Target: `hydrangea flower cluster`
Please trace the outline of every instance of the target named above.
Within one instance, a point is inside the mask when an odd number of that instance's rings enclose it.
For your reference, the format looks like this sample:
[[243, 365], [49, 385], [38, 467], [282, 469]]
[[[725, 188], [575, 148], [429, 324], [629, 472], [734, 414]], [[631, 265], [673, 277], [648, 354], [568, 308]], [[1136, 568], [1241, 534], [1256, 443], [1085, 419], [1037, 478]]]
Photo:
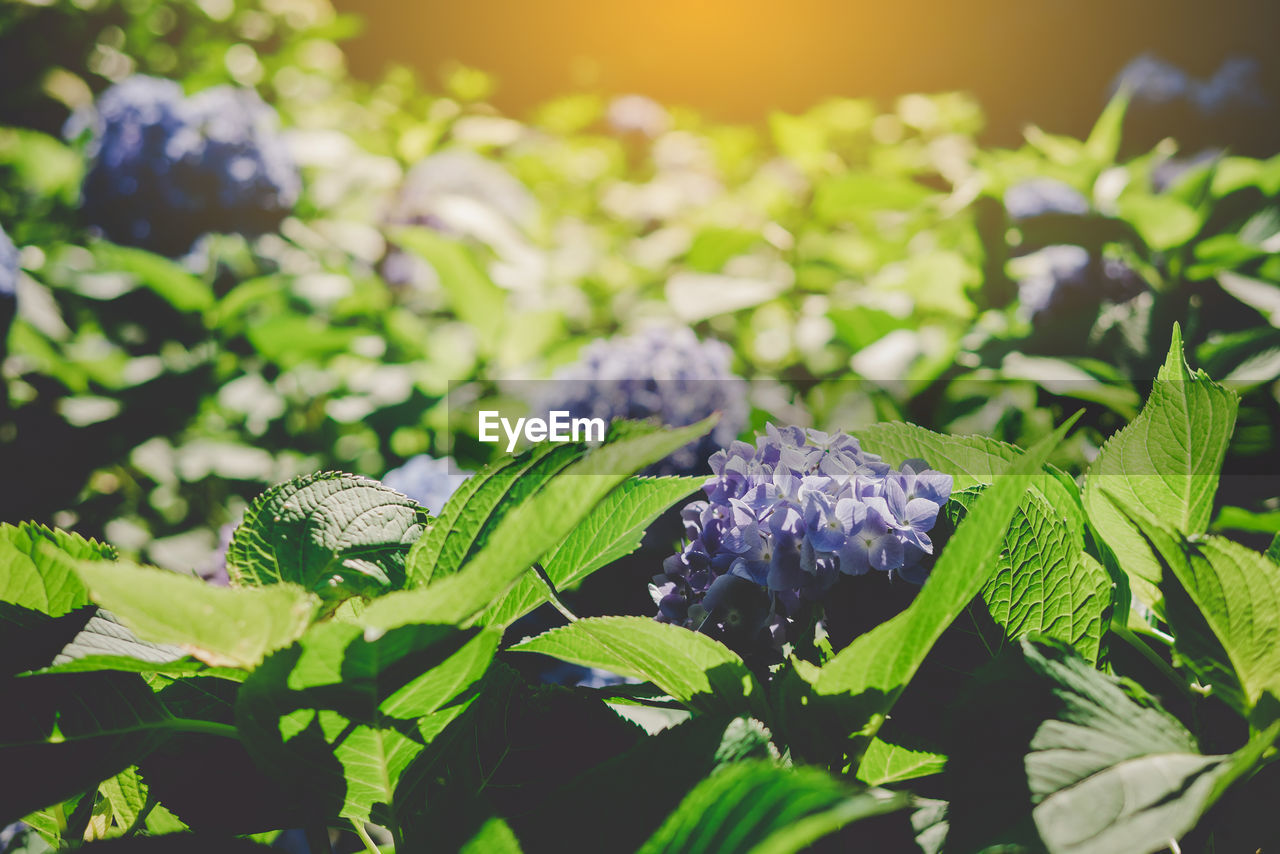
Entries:
[[1043, 324], [1072, 314], [1096, 312], [1101, 301], [1120, 303], [1129, 300], [1147, 288], [1145, 280], [1129, 266], [1116, 259], [1094, 257], [1083, 247], [1067, 244], [1047, 246], [1014, 261], [1018, 278], [1019, 305], [1033, 324]]
[[1018, 221], [1048, 215], [1084, 216], [1090, 212], [1090, 204], [1087, 198], [1071, 185], [1057, 179], [1038, 177], [1020, 182], [1010, 187], [1004, 194], [1004, 206], [1011, 219]]
[[252, 236], [274, 230], [293, 207], [301, 188], [297, 168], [279, 133], [276, 112], [252, 90], [222, 85], [186, 98], [178, 82], [136, 74], [101, 93], [92, 111], [74, 114], [65, 131], [71, 137], [87, 129], [93, 131], [88, 150], [91, 162], [82, 187], [84, 213], [89, 224], [99, 227], [111, 240], [175, 256], [186, 252], [197, 237], [207, 232], [234, 232]]
[[451, 457], [436, 459], [424, 453], [411, 458], [399, 467], [388, 472], [382, 480], [383, 484], [402, 493], [426, 508], [434, 516], [439, 516], [448, 500], [464, 481], [470, 476], [471, 472], [459, 471]]
[[786, 627], [806, 603], [816, 602], [842, 575], [860, 575], [875, 570], [919, 585], [927, 577], [933, 545], [928, 534], [952, 491], [952, 476], [931, 470], [923, 460], [907, 460], [896, 471], [874, 454], [863, 452], [857, 439], [845, 434], [770, 425], [754, 446], [740, 441], [710, 457], [713, 475], [703, 486], [708, 499], [689, 503], [682, 511], [687, 539], [683, 550], [665, 560], [663, 573], [655, 577], [649, 589], [659, 611], [656, 619], [698, 630], [743, 634], [755, 639], [763, 632], [776, 649], [785, 639]]
[[648, 470], [647, 474], [686, 474], [706, 472], [702, 462], [715, 450], [730, 444], [747, 424], [746, 383], [731, 371], [732, 350], [720, 341], [700, 341], [689, 328], [653, 328], [631, 336], [594, 341], [582, 351], [579, 361], [558, 371], [534, 405], [535, 412], [568, 411], [573, 418], [654, 419], [669, 427], [687, 426], [717, 411], [722, 417], [709, 435], [682, 448]]
[[0, 228], [0, 299], [7, 298], [12, 299], [16, 293], [19, 270], [19, 252], [1, 225]]

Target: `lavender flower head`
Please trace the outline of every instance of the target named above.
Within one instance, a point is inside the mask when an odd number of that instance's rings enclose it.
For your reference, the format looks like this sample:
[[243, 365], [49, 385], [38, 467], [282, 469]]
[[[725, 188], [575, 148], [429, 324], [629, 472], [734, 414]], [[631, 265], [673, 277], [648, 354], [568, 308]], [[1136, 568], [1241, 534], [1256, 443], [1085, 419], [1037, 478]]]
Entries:
[[908, 460], [895, 470], [875, 455], [862, 451], [857, 439], [845, 434], [770, 425], [755, 446], [739, 441], [711, 456], [712, 477], [703, 486], [708, 499], [689, 503], [682, 511], [686, 533], [685, 547], [664, 561], [664, 572], [655, 577], [649, 589], [659, 610], [657, 620], [725, 636], [737, 634], [751, 642], [765, 638], [776, 648], [785, 640], [787, 626], [806, 604], [819, 600], [841, 574], [854, 576], [877, 570], [917, 585], [925, 581], [934, 547], [928, 534], [952, 490], [952, 476], [931, 470], [923, 460]]
[[700, 341], [689, 328], [652, 328], [635, 335], [595, 341], [583, 349], [579, 361], [558, 371], [533, 407], [535, 415], [567, 410], [572, 418], [584, 418], [656, 420], [669, 427], [684, 427], [719, 411], [722, 417], [710, 434], [680, 449], [645, 472], [650, 475], [705, 473], [703, 463], [714, 450], [730, 444], [747, 424], [746, 383], [731, 371], [732, 350], [723, 343], [715, 340]]
[[19, 252], [7, 234], [2, 226], [0, 226], [0, 299], [12, 299], [16, 293], [19, 270]]
[[1004, 205], [1011, 219], [1018, 220], [1053, 214], [1083, 216], [1089, 213], [1090, 203], [1085, 196], [1069, 184], [1056, 179], [1040, 177], [1026, 180], [1014, 185], [1007, 190], [1004, 196]]
[[449, 456], [437, 460], [425, 453], [411, 458], [401, 466], [387, 473], [382, 481], [385, 485], [402, 493], [426, 508], [434, 516], [439, 516], [448, 500], [463, 482], [470, 476], [471, 472], [458, 471], [455, 463]]
[[175, 256], [186, 252], [197, 237], [207, 232], [233, 232], [252, 236], [275, 229], [292, 208], [300, 192], [300, 180], [295, 163], [279, 135], [277, 115], [254, 91], [230, 86], [214, 87], [187, 98], [178, 82], [136, 74], [101, 93], [93, 110], [72, 115], [64, 132], [69, 136], [92, 130], [88, 151], [91, 162], [82, 187], [84, 216], [111, 240]]

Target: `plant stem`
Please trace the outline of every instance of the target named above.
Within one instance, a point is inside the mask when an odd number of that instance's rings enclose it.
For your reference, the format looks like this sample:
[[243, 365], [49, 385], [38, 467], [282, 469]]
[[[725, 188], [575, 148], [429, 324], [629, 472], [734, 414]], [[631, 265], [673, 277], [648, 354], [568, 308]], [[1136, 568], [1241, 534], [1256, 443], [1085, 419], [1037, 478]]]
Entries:
[[1184, 679], [1166, 662], [1129, 628], [1114, 623], [1110, 626], [1112, 633], [1126, 641], [1131, 646], [1159, 672], [1167, 678], [1194, 706], [1199, 697], [1186, 683]]
[[351, 819], [351, 823], [357, 835], [361, 840], [364, 845], [366, 850], [372, 854], [381, 854], [381, 850], [373, 840], [368, 833], [363, 822], [355, 819]]
[[174, 717], [169, 720], [167, 726], [177, 731], [204, 734], [239, 739], [238, 729], [233, 725], [210, 721], [187, 718]]
[[531, 567], [533, 571], [548, 589], [551, 603], [569, 622], [575, 622], [580, 618], [562, 601], [553, 583], [541, 565], [535, 562]]

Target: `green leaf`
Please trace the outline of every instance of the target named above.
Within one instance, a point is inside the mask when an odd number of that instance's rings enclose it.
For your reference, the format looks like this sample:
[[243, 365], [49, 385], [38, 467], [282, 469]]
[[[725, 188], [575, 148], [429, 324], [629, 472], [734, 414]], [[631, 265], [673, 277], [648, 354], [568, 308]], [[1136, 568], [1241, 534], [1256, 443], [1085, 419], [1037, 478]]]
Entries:
[[0, 601], [56, 617], [89, 604], [88, 592], [75, 573], [76, 562], [82, 560], [111, 560], [116, 556], [112, 547], [84, 539], [75, 534], [30, 523], [16, 525], [0, 524]]
[[488, 539], [501, 518], [545, 485], [553, 475], [583, 456], [587, 446], [574, 444], [540, 444], [512, 458], [489, 466], [467, 479], [442, 510], [442, 514], [426, 535], [415, 542], [408, 555], [406, 569], [410, 586], [418, 586], [457, 572], [469, 556], [480, 549]]
[[1218, 274], [1218, 281], [1222, 289], [1241, 302], [1253, 308], [1263, 315], [1273, 327], [1280, 327], [1280, 285], [1260, 279], [1246, 276], [1232, 272], [1224, 271]]
[[518, 840], [508, 823], [497, 816], [485, 822], [477, 832], [460, 849], [461, 854], [521, 854], [522, 850]]
[[186, 313], [209, 311], [216, 301], [213, 291], [205, 282], [190, 273], [174, 261], [138, 248], [122, 246], [105, 241], [94, 241], [90, 247], [100, 270], [127, 273], [137, 280], [138, 284], [154, 292], [178, 311]]
[[1199, 231], [1203, 223], [1202, 215], [1193, 207], [1169, 196], [1152, 196], [1137, 194], [1128, 194], [1121, 197], [1118, 202], [1119, 214], [1123, 219], [1132, 224], [1149, 248], [1156, 251], [1166, 251], [1183, 245], [1193, 238]]
[[940, 773], [945, 769], [947, 756], [929, 751], [910, 748], [885, 741], [878, 737], [870, 741], [857, 770], [856, 778], [870, 786], [877, 786], [904, 781]]
[[328, 600], [340, 600], [356, 593], [384, 591], [404, 587], [406, 555], [411, 544], [419, 538], [430, 521], [430, 515], [412, 500], [370, 479], [337, 472], [324, 472], [297, 478], [267, 490], [254, 501], [234, 535], [227, 553], [227, 565], [234, 584], [259, 586], [287, 582], [298, 584]]
[[98, 608], [83, 627], [55, 657], [51, 666], [41, 672], [84, 672], [96, 670], [116, 670], [138, 672], [153, 672], [177, 675], [204, 670], [206, 665], [186, 656], [183, 649], [175, 646], [142, 641], [111, 612]]
[[1053, 692], [1063, 704], [1058, 714], [1038, 727], [1025, 762], [1030, 792], [1036, 804], [1031, 815], [1050, 854], [1143, 854], [1162, 850], [1196, 826], [1199, 819], [1233, 781], [1252, 771], [1280, 728], [1259, 735], [1237, 753], [1225, 756], [1200, 756], [1193, 739], [1174, 718], [1155, 706], [1138, 704], [1116, 680], [1095, 671], [1084, 662], [1059, 650], [1024, 644], [1024, 651], [1033, 670], [1054, 682]]
[[508, 315], [505, 293], [484, 273], [467, 247], [460, 242], [423, 227], [402, 227], [392, 230], [390, 236], [392, 241], [425, 260], [435, 269], [441, 285], [447, 294], [454, 314], [477, 332], [486, 349], [492, 351], [497, 345]]
[[[1188, 614], [1183, 609], [1170, 607], [1168, 616], [1175, 631], [1175, 647], [1186, 655], [1194, 670], [1247, 716], [1255, 710], [1266, 719], [1253, 721], [1257, 729], [1268, 725], [1280, 709], [1280, 644], [1275, 643], [1280, 634], [1280, 567], [1264, 555], [1217, 535], [1191, 541], [1152, 517], [1130, 513], [1130, 517], [1164, 560], [1163, 567], [1171, 569], [1181, 590], [1190, 600], [1199, 614]], [[1206, 645], [1201, 635], [1206, 627], [1218, 642]], [[1271, 694], [1271, 700], [1260, 706], [1265, 694]], [[1238, 692], [1243, 703], [1231, 702]]]
[[236, 724], [261, 767], [312, 799], [325, 815], [367, 821], [376, 805], [390, 806], [400, 776], [411, 761], [465, 709], [469, 699], [453, 702], [485, 672], [497, 648], [499, 633], [492, 630], [461, 630], [451, 626], [409, 624], [386, 632], [350, 623], [328, 622], [315, 625], [295, 644], [270, 656], [244, 683], [236, 701]]
[[[1010, 463], [1025, 453], [1015, 446], [982, 436], [957, 436], [938, 433], [909, 423], [890, 422], [871, 425], [860, 430], [858, 438], [864, 450], [880, 455], [888, 464], [895, 465], [912, 458], [924, 459], [934, 470], [952, 475], [954, 492], [972, 487], [995, 483], [996, 475], [1004, 472]], [[1046, 471], [1033, 480], [1031, 485], [1039, 490], [1050, 504], [1062, 511], [1073, 524], [1083, 519], [1078, 491], [1068, 476], [1047, 466]]]
[[[813, 682], [814, 700], [823, 710], [824, 721], [841, 735], [873, 737], [886, 715], [935, 642], [975, 596], [994, 572], [1006, 531], [1026, 490], [1038, 480], [1035, 476], [1075, 420], [1074, 416], [1009, 465], [1008, 469], [979, 498], [940, 555], [935, 566], [919, 594], [906, 610], [856, 639], [821, 668]], [[854, 755], [865, 745], [854, 745]]]
[[766, 761], [750, 761], [723, 767], [696, 787], [640, 850], [642, 854], [665, 854], [732, 851], [759, 854], [788, 854], [799, 851], [852, 822], [905, 808], [910, 801], [905, 793], [857, 792], [819, 769], [806, 767], [783, 768]]
[[659, 460], [710, 430], [718, 415], [686, 427], [628, 435], [591, 451], [587, 456], [562, 471], [531, 498], [502, 518], [487, 545], [459, 572], [420, 589], [387, 595], [372, 603], [365, 615], [368, 624], [390, 628], [413, 620], [460, 624], [476, 618], [551, 549], [560, 543], [605, 497], [635, 472]]
[[316, 610], [316, 598], [292, 583], [252, 589], [221, 588], [206, 584], [198, 578], [125, 562], [106, 564], [82, 561], [76, 569], [93, 598], [143, 639], [174, 645], [212, 666], [252, 668], [268, 653], [287, 645], [304, 632]]
[[652, 682], [676, 699], [698, 711], [735, 713], [761, 709], [763, 696], [760, 686], [737, 654], [709, 636], [642, 617], [618, 616], [579, 619], [570, 624], [516, 644], [511, 650], [545, 654], [587, 667], [597, 667], [626, 676]]
[[1192, 735], [1135, 683], [1100, 673], [1064, 645], [1023, 640], [1019, 656], [1009, 656], [982, 673], [959, 704], [948, 768], [954, 787], [948, 843], [958, 850], [989, 850], [990, 845], [1017, 843], [1035, 850], [1042, 846], [1051, 854], [1147, 854], [1165, 849], [1192, 829], [1231, 783], [1254, 770], [1280, 728], [1261, 734], [1234, 755], [1202, 756]]
[[[543, 568], [557, 591], [571, 588], [593, 572], [636, 550], [650, 524], [669, 507], [697, 490], [703, 479], [688, 477], [644, 478], [629, 479], [611, 493], [556, 547], [543, 558]], [[540, 579], [527, 575], [486, 614], [486, 621], [505, 624], [533, 609], [548, 598], [548, 590]]]
[[1120, 149], [1124, 119], [1128, 109], [1130, 100], [1130, 92], [1122, 91], [1116, 93], [1110, 100], [1095, 123], [1084, 145], [1084, 150], [1100, 168], [1115, 163]]
[[30, 812], [88, 790], [143, 757], [173, 731], [174, 722], [141, 678], [134, 674], [96, 673], [71, 675], [18, 677], [0, 682], [0, 693], [20, 701], [0, 704], [0, 764], [9, 769], [25, 769], [26, 773], [0, 774], [0, 824], [7, 824]]
[[1138, 597], [1152, 607], [1159, 602], [1160, 565], [1136, 529], [1103, 493], [1110, 493], [1120, 505], [1165, 521], [1183, 534], [1201, 533], [1208, 527], [1220, 471], [1235, 421], [1238, 399], [1235, 393], [1212, 382], [1201, 370], [1192, 375], [1183, 357], [1181, 333], [1175, 324], [1170, 351], [1139, 417], [1105, 443], [1088, 471], [1082, 498], [1090, 524], [1113, 554]]
[[101, 784], [100, 791], [110, 804], [112, 813], [121, 830], [127, 830], [133, 826], [140, 816], [147, 800], [147, 787], [140, 777], [136, 766], [131, 766]]
[[1004, 641], [1033, 633], [1067, 642], [1092, 664], [1098, 660], [1103, 632], [1110, 621], [1112, 580], [1103, 566], [1084, 551], [1083, 530], [1062, 518], [1035, 488], [1030, 489], [1014, 514], [997, 567], [981, 591], [991, 617], [1004, 634], [994, 642], [1002, 646]]

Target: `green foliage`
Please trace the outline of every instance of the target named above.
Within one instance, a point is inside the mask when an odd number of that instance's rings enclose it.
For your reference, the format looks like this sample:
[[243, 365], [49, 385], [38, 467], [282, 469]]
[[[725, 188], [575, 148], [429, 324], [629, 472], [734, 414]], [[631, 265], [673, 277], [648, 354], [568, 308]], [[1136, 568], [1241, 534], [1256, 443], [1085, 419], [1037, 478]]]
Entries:
[[[797, 851], [815, 843], [870, 850], [977, 850], [1001, 845], [1056, 852], [1266, 850], [1278, 784], [1280, 556], [1274, 463], [1280, 449], [1279, 157], [1216, 156], [1167, 179], [1191, 149], [1136, 150], [1126, 91], [1111, 99], [1084, 140], [1031, 127], [1014, 150], [984, 144], [981, 109], [963, 94], [907, 95], [889, 110], [845, 97], [739, 128], [655, 104], [645, 132], [622, 131], [604, 97], [567, 94], [520, 122], [497, 114], [485, 72], [459, 67], [434, 86], [395, 68], [373, 83], [348, 77], [338, 43], [359, 25], [325, 1], [50, 0], [0, 10], [0, 53], [12, 57], [0, 112], [21, 127], [0, 127], [0, 224], [16, 246], [17, 271], [0, 270], [0, 519], [34, 521], [0, 528], [0, 827], [21, 818], [32, 831], [23, 850], [252, 850], [285, 828], [385, 827], [396, 850]], [[474, 405], [523, 415], [532, 397], [522, 381], [550, 376], [593, 340], [666, 322], [727, 343], [749, 390], [752, 429], [788, 422], [850, 432], [891, 465], [921, 457], [955, 486], [923, 588], [877, 576], [840, 579], [794, 643], [753, 656], [652, 618], [643, 588], [680, 532], [672, 508], [696, 496], [701, 478], [635, 476], [712, 427], [617, 426], [603, 446], [540, 444], [514, 458], [478, 438]], [[178, 81], [189, 94], [223, 83], [252, 87], [276, 110], [300, 164], [301, 195], [275, 234], [204, 236], [181, 258], [111, 243], [85, 226], [86, 135], [63, 140], [95, 93], [133, 70]], [[417, 455], [450, 456], [472, 475], [435, 517], [374, 479]], [[1050, 245], [1077, 248], [1088, 260], [1072, 298], [1039, 306], [1025, 260]], [[1015, 213], [1010, 193], [1046, 178], [1079, 195], [1076, 212]], [[415, 197], [409, 169], [439, 154], [477, 163]], [[640, 681], [589, 688], [533, 684], [582, 677], [587, 667]], [[238, 523], [225, 554], [229, 590], [195, 579], [221, 570], [220, 531]]]
[[316, 598], [295, 584], [283, 583], [255, 589], [223, 589], [210, 586], [197, 579], [125, 562], [106, 564], [83, 562], [76, 569], [94, 601], [108, 609], [145, 640], [170, 644], [213, 666], [253, 669], [267, 654], [292, 642], [307, 628], [317, 608]]
[[1157, 588], [1162, 575], [1155, 558], [1134, 527], [1107, 497], [1110, 493], [1120, 505], [1165, 521], [1184, 534], [1200, 534], [1208, 528], [1220, 471], [1236, 417], [1237, 395], [1210, 380], [1202, 370], [1191, 374], [1183, 356], [1181, 335], [1176, 327], [1168, 355], [1143, 410], [1126, 428], [1106, 442], [1090, 469], [1082, 495], [1092, 528], [1098, 533], [1128, 577], [1133, 591], [1150, 606], [1160, 603]]
[[695, 788], [640, 851], [644, 854], [655, 852], [689, 852], [748, 851], [760, 854], [783, 854], [800, 851], [851, 822], [901, 809], [908, 802], [902, 795], [854, 791], [817, 769], [786, 770], [768, 762], [740, 763], [721, 769]]
[[380, 589], [399, 589], [405, 585], [405, 559], [410, 545], [421, 536], [431, 517], [416, 503], [373, 481], [340, 473], [330, 472], [299, 478], [268, 490], [250, 506], [227, 551], [227, 565], [232, 576], [240, 585], [297, 584], [329, 601]]
[[1068, 422], [1011, 464], [982, 496], [943, 553], [921, 593], [907, 610], [859, 637], [816, 672], [804, 678], [813, 685], [814, 704], [824, 709], [828, 726], [839, 728], [825, 737], [859, 737], [864, 742], [851, 748], [855, 760], [865, 747], [865, 741], [875, 734], [894, 702], [939, 637], [987, 581], [993, 571], [1002, 541], [1001, 533], [1008, 527], [1032, 473], [1039, 469], [1070, 426]]
[[679, 701], [698, 711], [738, 713], [760, 708], [762, 689], [737, 655], [714, 639], [686, 629], [637, 617], [580, 618], [566, 626], [519, 643], [514, 650], [545, 654], [588, 667], [596, 667], [653, 683]]

